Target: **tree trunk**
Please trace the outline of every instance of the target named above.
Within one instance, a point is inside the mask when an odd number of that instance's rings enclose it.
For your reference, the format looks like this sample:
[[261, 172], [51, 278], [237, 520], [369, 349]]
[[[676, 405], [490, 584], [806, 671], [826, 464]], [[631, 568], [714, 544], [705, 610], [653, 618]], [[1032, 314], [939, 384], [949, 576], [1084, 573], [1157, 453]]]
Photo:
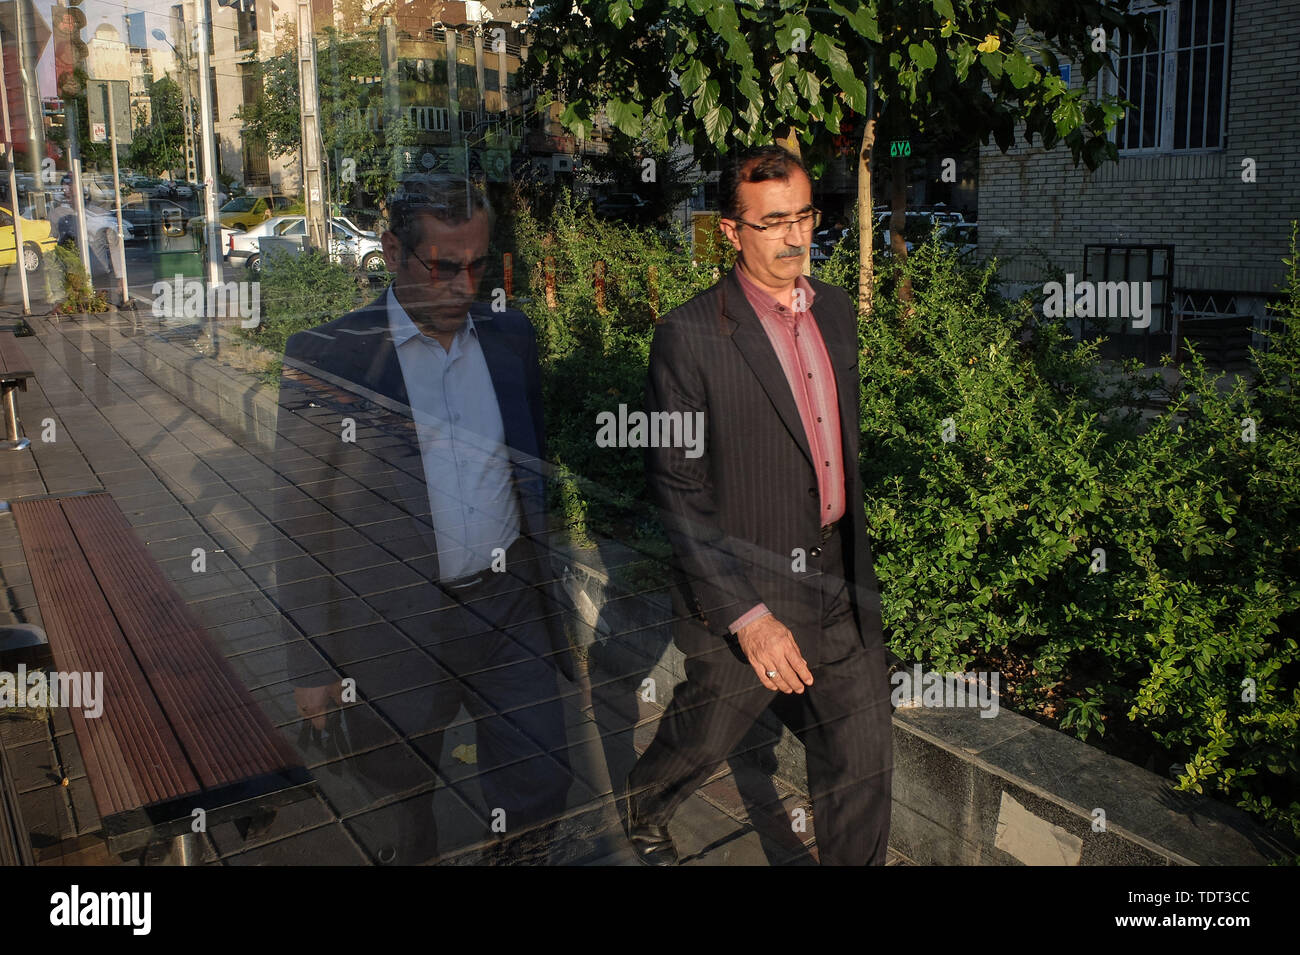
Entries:
[[[899, 264], [905, 263], [907, 257], [906, 240], [906, 215], [907, 161], [905, 156], [895, 156], [892, 163], [892, 205], [890, 225], [891, 237], [891, 251]], [[910, 279], [904, 278], [900, 285], [898, 294], [901, 302], [908, 303], [912, 302], [912, 288]]]
[[547, 255], [544, 261], [545, 298], [548, 310], [555, 311], [558, 307], [557, 286], [555, 268], [555, 260], [554, 256]]
[[874, 216], [872, 198], [871, 157], [876, 133], [876, 119], [868, 118], [865, 122], [859, 158], [857, 200], [859, 223], [860, 261], [858, 314], [863, 318], [869, 317], [872, 310], [874, 286]]
[[[776, 142], [791, 152], [796, 156], [802, 158], [797, 132], [793, 126], [786, 125], [785, 130], [785, 135], [777, 135]], [[803, 275], [811, 275], [811, 268], [810, 245], [805, 247], [802, 267]]]

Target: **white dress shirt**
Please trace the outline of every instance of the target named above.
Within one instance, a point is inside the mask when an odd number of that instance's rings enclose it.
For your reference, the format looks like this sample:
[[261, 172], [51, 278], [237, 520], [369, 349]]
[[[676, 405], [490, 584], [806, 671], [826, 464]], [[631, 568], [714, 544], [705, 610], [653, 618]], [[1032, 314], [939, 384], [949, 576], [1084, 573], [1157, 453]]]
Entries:
[[438, 550], [439, 576], [444, 581], [486, 571], [493, 562], [493, 548], [508, 548], [519, 535], [520, 519], [513, 484], [513, 469], [505, 443], [504, 426], [495, 391], [472, 317], [468, 315], [464, 326], [456, 333], [449, 350], [417, 328], [390, 288], [387, 294], [388, 321], [417, 431]]

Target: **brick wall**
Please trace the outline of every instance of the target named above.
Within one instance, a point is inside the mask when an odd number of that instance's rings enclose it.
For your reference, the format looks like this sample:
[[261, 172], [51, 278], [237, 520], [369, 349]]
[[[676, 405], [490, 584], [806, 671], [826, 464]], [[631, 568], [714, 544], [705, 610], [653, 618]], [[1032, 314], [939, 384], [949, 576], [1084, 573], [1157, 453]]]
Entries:
[[[1085, 243], [1157, 243], [1175, 246], [1174, 288], [1269, 294], [1283, 278], [1291, 221], [1300, 217], [1300, 51], [1295, 25], [1300, 19], [1300, 0], [1235, 0], [1230, 27], [1229, 78], [1225, 148], [1217, 151], [1122, 158], [1090, 174], [1083, 164], [1076, 169], [1065, 146], [1050, 151], [1025, 146], [1022, 133], [1006, 156], [991, 144], [980, 149], [980, 256], [996, 255], [1005, 263], [1004, 278], [1013, 282], [1041, 282], [1045, 254], [1052, 264], [1080, 275]], [[1256, 160], [1256, 183], [1242, 182], [1242, 158]]]

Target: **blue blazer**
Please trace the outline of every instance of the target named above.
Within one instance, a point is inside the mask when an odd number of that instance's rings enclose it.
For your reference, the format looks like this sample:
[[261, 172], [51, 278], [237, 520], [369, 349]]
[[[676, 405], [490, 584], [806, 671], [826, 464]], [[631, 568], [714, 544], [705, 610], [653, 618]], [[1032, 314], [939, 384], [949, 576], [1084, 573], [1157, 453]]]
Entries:
[[[386, 293], [368, 305], [328, 323], [292, 335], [287, 343], [282, 372], [276, 435], [276, 470], [293, 483], [306, 485], [307, 496], [326, 497], [340, 487], [345, 494], [354, 481], [380, 499], [379, 509], [362, 513], [355, 522], [340, 517], [310, 524], [307, 531], [356, 532], [381, 546], [431, 580], [439, 579], [436, 538], [431, 518], [419, 444], [400, 365], [389, 328]], [[571, 679], [573, 672], [562, 615], [561, 588], [550, 573], [546, 504], [544, 419], [535, 331], [526, 315], [514, 308], [495, 313], [487, 304], [475, 303], [470, 309], [498, 402], [521, 510], [521, 535], [531, 540], [540, 559], [529, 563], [518, 573], [544, 593], [554, 611], [547, 619], [553, 662]], [[356, 430], [353, 443], [340, 440], [346, 418]], [[287, 494], [300, 508], [304, 496]]]

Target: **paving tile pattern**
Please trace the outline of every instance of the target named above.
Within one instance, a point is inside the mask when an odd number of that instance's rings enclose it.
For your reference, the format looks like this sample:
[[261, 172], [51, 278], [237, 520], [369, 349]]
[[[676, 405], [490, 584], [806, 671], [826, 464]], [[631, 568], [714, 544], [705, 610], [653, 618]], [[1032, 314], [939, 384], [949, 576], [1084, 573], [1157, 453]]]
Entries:
[[[295, 482], [320, 473], [324, 431], [300, 442], [302, 471], [275, 472], [269, 464], [275, 398], [251, 376], [200, 354], [190, 335], [113, 315], [31, 322], [37, 335], [19, 339], [37, 377], [19, 402], [31, 452], [0, 455], [0, 499], [106, 489], [273, 723], [302, 756], [319, 782], [319, 797], [281, 810], [267, 828], [241, 833], [232, 822], [214, 827], [202, 840], [203, 861], [221, 864], [372, 864], [386, 860], [402, 820], [431, 809], [438, 822], [438, 862], [454, 863], [632, 864], [615, 798], [632, 763], [652, 738], [662, 708], [641, 698], [638, 682], [594, 669], [576, 684], [560, 681], [572, 779], [566, 813], [544, 844], [503, 857], [494, 842], [475, 764], [462, 758], [475, 741], [473, 724], [465, 713], [443, 734], [441, 754], [422, 723], [430, 693], [451, 676], [412, 639], [425, 626], [419, 573], [384, 547], [385, 504], [357, 482], [335, 480], [329, 500]], [[815, 864], [817, 856], [813, 816], [806, 796], [737, 757], [688, 800], [671, 825], [686, 864]], [[41, 864], [124, 864], [96, 847], [100, 824], [67, 712], [0, 712], [0, 740], [15, 768], [21, 808]], [[366, 693], [340, 711], [347, 732], [323, 748], [304, 736], [293, 698], [294, 682], [316, 674], [354, 677]], [[0, 623], [42, 621], [10, 515], [0, 514]], [[326, 553], [318, 544], [322, 504], [349, 511], [361, 532]], [[312, 635], [311, 653], [299, 673], [286, 670], [284, 646]], [[201, 549], [206, 569], [195, 573], [196, 549]], [[893, 852], [889, 864], [907, 863]]]

